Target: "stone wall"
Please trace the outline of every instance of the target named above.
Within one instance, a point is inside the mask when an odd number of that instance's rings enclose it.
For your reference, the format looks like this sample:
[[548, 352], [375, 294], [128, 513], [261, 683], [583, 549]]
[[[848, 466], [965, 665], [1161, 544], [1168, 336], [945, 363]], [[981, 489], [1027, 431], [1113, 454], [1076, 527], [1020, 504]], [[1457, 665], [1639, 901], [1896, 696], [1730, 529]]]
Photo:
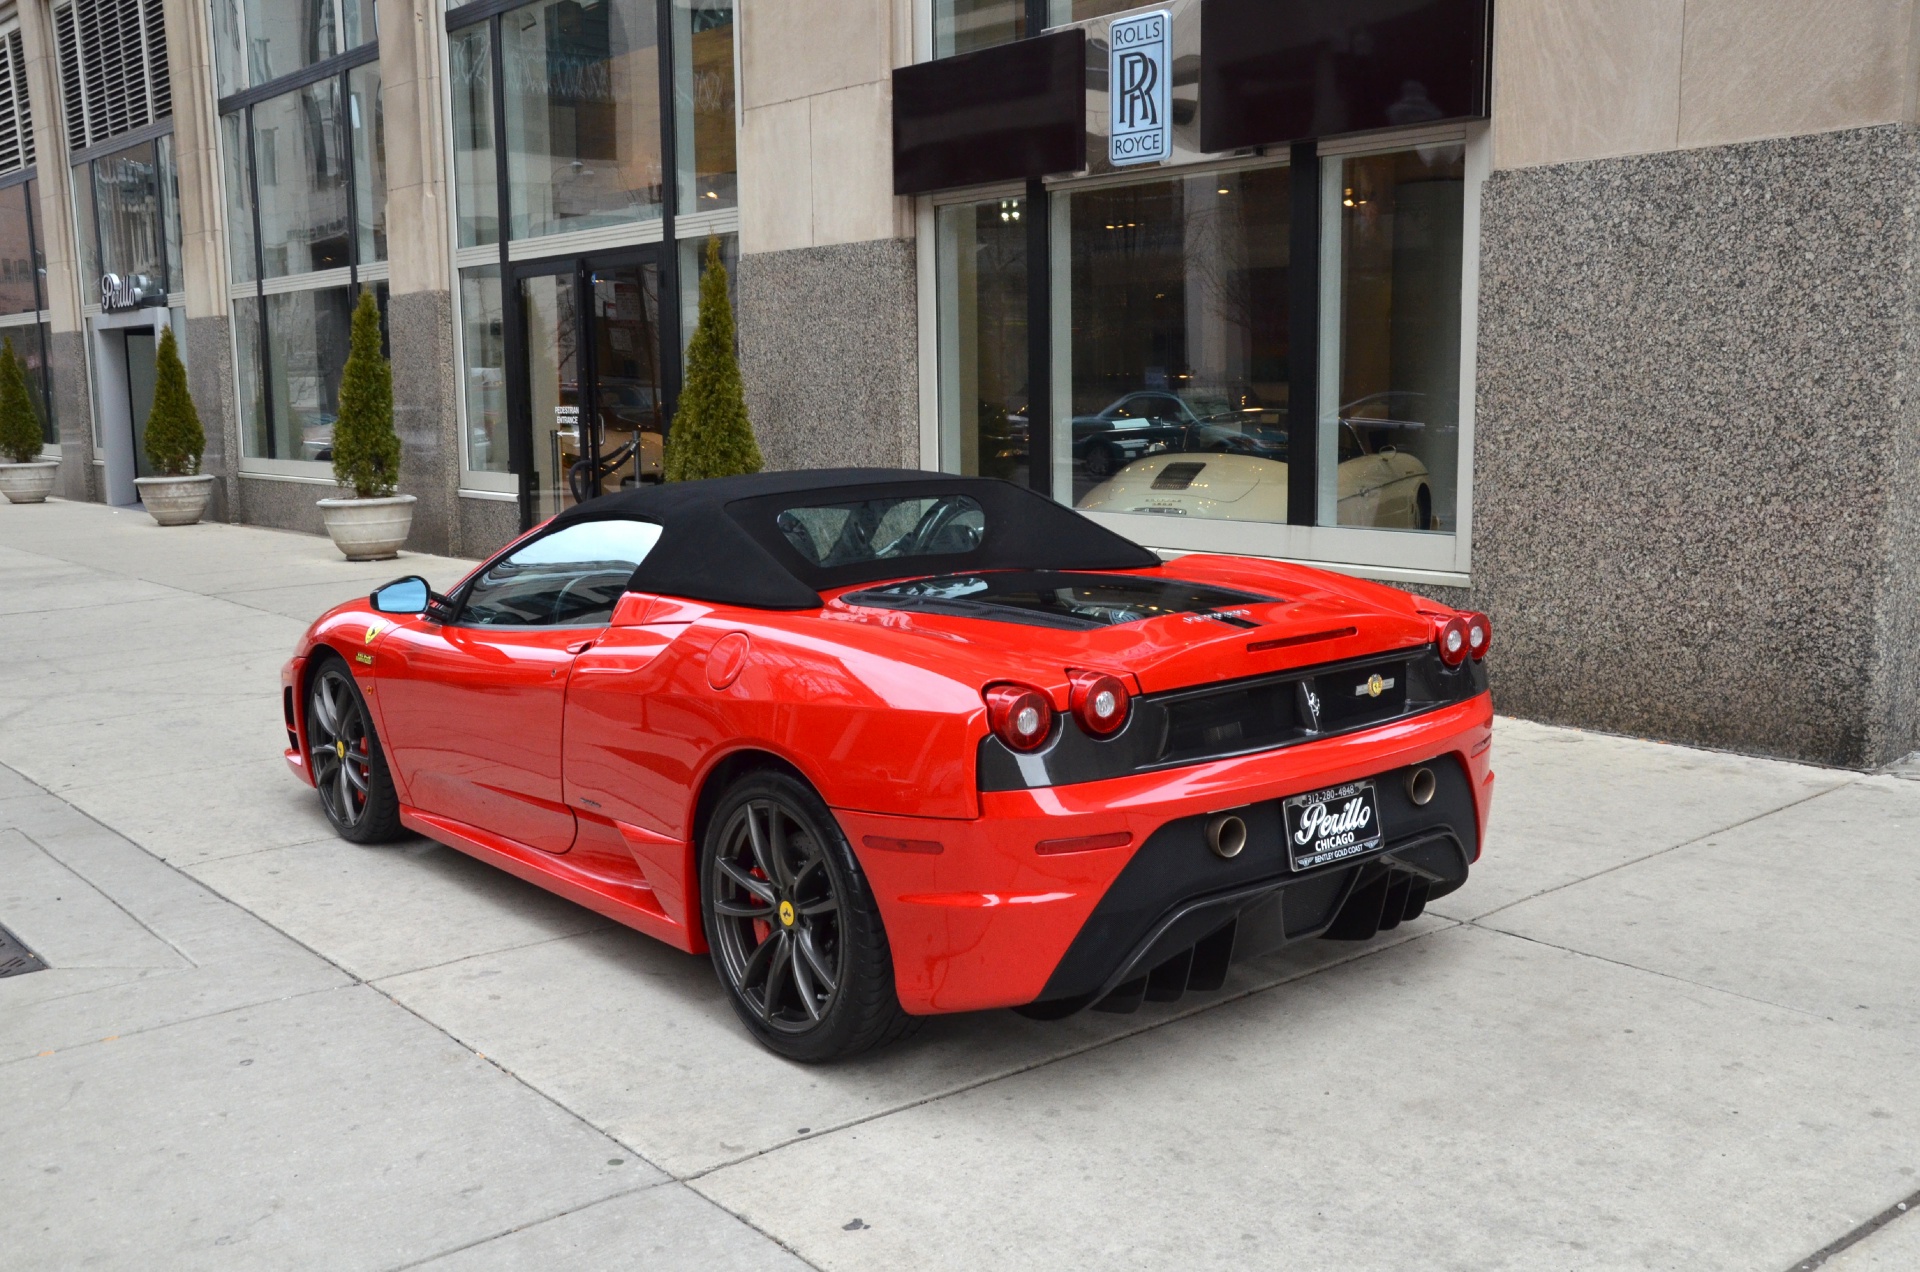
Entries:
[[1779, 140], [1497, 173], [1484, 188], [1472, 601], [1495, 618], [1494, 678], [1501, 710], [1533, 718], [1844, 765], [1875, 765], [1920, 747], [1920, 502], [1920, 452], [1914, 400], [1916, 150], [1910, 131], [1890, 125]]
[[740, 259], [737, 288], [741, 361], [749, 414], [769, 469], [792, 469], [858, 465], [919, 467], [919, 361], [914, 244], [906, 240], [886, 239], [751, 255]]

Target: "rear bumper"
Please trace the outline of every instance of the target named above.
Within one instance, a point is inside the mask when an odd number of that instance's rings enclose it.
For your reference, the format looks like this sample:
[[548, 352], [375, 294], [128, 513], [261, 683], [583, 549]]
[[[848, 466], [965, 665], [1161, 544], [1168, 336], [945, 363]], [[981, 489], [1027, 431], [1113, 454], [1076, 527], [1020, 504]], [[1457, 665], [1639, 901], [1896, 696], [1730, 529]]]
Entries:
[[[1373, 909], [1375, 929], [1416, 913], [1426, 900], [1459, 886], [1480, 851], [1491, 793], [1491, 700], [1486, 696], [1369, 731], [1271, 752], [1129, 777], [1040, 789], [982, 793], [982, 817], [968, 821], [888, 817], [836, 809], [875, 892], [891, 945], [900, 1000], [908, 1012], [927, 1014], [1039, 1003], [1056, 1015], [1105, 999], [1108, 1006], [1126, 1006], [1150, 988], [1158, 998], [1208, 986], [1215, 965], [1223, 972], [1233, 937], [1219, 935], [1243, 915], [1278, 909], [1285, 939], [1348, 934], [1350, 913]], [[1289, 870], [1280, 835], [1279, 799], [1367, 777], [1379, 778], [1385, 853], [1296, 874]], [[1203, 844], [1206, 817], [1228, 809], [1243, 815], [1251, 831], [1248, 849], [1232, 860], [1217, 859]], [[1441, 777], [1441, 792], [1427, 809], [1414, 809], [1394, 774], [1424, 763]], [[1125, 833], [1126, 845], [1062, 852], [1041, 850], [1041, 844]]]

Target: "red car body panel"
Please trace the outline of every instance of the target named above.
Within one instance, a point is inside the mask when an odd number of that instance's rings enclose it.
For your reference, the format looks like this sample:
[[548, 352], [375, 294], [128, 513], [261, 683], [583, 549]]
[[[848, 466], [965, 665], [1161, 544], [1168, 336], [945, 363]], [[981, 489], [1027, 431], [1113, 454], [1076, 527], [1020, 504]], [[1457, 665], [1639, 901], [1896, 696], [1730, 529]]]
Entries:
[[[1065, 711], [1072, 670], [1112, 671], [1141, 694], [1298, 669], [1431, 643], [1440, 608], [1399, 590], [1293, 565], [1192, 555], [1166, 563], [1162, 575], [1290, 598], [1248, 605], [1245, 629], [1199, 615], [1170, 615], [1079, 632], [967, 617], [855, 607], [830, 594], [820, 611], [751, 610], [628, 593], [605, 629], [473, 629], [377, 614], [365, 600], [342, 605], [316, 621], [285, 669], [291, 768], [312, 784], [302, 749], [307, 669], [323, 649], [345, 660], [369, 701], [409, 827], [690, 952], [704, 952], [695, 865], [702, 795], [717, 769], [745, 753], [776, 757], [808, 779], [837, 816], [871, 884], [889, 936], [901, 1005], [916, 1015], [1031, 1003], [1112, 883], [1157, 829], [1178, 818], [1319, 789], [1415, 763], [1456, 756], [1471, 785], [1480, 843], [1492, 792], [1490, 698], [1479, 697], [1356, 732], [1258, 753], [1113, 778], [1019, 791], [980, 791], [974, 761], [988, 729], [981, 689], [996, 680], [1033, 684]], [[1042, 853], [1042, 842], [1124, 834], [1125, 845]]]

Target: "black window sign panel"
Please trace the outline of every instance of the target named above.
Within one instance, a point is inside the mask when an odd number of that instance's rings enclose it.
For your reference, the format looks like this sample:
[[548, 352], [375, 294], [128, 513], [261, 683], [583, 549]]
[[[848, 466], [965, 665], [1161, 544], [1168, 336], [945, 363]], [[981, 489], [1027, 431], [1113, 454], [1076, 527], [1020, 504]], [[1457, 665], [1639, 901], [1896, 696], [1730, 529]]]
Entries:
[[1201, 127], [1203, 148], [1211, 152], [1464, 118], [1485, 118], [1489, 112], [1492, 0], [1202, 0]]
[[1086, 53], [1084, 31], [1074, 29], [895, 70], [893, 80], [894, 190], [900, 195], [1075, 171], [1085, 166]]

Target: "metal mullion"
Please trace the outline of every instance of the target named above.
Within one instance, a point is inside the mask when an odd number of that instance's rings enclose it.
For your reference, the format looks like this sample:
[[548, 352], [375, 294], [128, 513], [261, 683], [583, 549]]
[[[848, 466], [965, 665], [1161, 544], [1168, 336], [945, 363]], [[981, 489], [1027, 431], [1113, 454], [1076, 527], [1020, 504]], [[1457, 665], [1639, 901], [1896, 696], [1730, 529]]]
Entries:
[[0, 177], [0, 190], [24, 183], [36, 179], [37, 175], [37, 164], [32, 164], [19, 169]]
[[46, 300], [40, 270], [34, 262], [35, 249], [37, 245], [37, 223], [33, 206], [34, 201], [23, 189], [21, 195], [27, 214], [27, 224], [29, 240], [29, 267], [33, 277], [36, 313], [47, 309]]
[[[339, 76], [337, 83], [343, 109], [338, 124], [346, 172], [346, 181], [349, 210], [349, 291], [357, 304], [359, 286], [358, 269], [360, 253], [357, 191], [358, 187], [357, 156], [354, 146], [352, 118], [354, 107], [349, 76], [344, 70]], [[369, 142], [371, 147], [371, 131], [369, 126]]]
[[[1026, 183], [1026, 268], [1028, 347], [1028, 486], [1050, 499], [1054, 498], [1053, 429], [1051, 215], [1050, 197], [1044, 180], [1035, 177]], [[1048, 0], [1025, 0], [1025, 38], [1037, 37], [1047, 28]]]
[[497, 16], [527, 4], [531, 0], [474, 0], [474, 2], [447, 9], [444, 26], [449, 33]]
[[1288, 374], [1289, 394], [1287, 424], [1288, 491], [1287, 520], [1290, 525], [1313, 526], [1318, 521], [1319, 475], [1318, 407], [1320, 374], [1320, 281], [1321, 231], [1320, 162], [1315, 141], [1304, 141], [1291, 146], [1289, 178], [1290, 232], [1288, 275]]
[[219, 100], [215, 105], [219, 114], [226, 114], [322, 81], [379, 59], [379, 46], [376, 40], [314, 63], [261, 85], [252, 87]]
[[250, 218], [252, 222], [255, 263], [254, 285], [259, 336], [259, 390], [265, 425], [266, 459], [277, 459], [277, 436], [275, 428], [275, 405], [272, 392], [271, 357], [268, 316], [264, 286], [264, 250], [257, 176], [257, 147], [252, 106], [244, 108], [246, 147], [246, 172]]
[[495, 210], [504, 341], [507, 360], [509, 472], [517, 477], [522, 531], [533, 525], [531, 392], [526, 376], [527, 337], [523, 299], [510, 257], [511, 214], [506, 130], [505, 79], [502, 25], [497, 10], [488, 17], [489, 58], [492, 134], [496, 185]]
[[[50, 353], [47, 330], [49, 324], [40, 318], [48, 309], [41, 270], [35, 262], [36, 251], [39, 247], [34, 202], [22, 182], [21, 197], [25, 206], [29, 241], [29, 266], [34, 285], [36, 342], [41, 350], [41, 370], [38, 378], [43, 419], [53, 421], [50, 386]], [[56, 424], [56, 445], [58, 433]]]
[[682, 302], [676, 222], [678, 196], [677, 127], [673, 57], [674, 33], [671, 0], [657, 0], [656, 40], [660, 66], [658, 75], [662, 148], [662, 239], [659, 253], [654, 336], [659, 345], [660, 384], [655, 387], [659, 393], [663, 436], [670, 429], [680, 388], [682, 367], [680, 316]]

